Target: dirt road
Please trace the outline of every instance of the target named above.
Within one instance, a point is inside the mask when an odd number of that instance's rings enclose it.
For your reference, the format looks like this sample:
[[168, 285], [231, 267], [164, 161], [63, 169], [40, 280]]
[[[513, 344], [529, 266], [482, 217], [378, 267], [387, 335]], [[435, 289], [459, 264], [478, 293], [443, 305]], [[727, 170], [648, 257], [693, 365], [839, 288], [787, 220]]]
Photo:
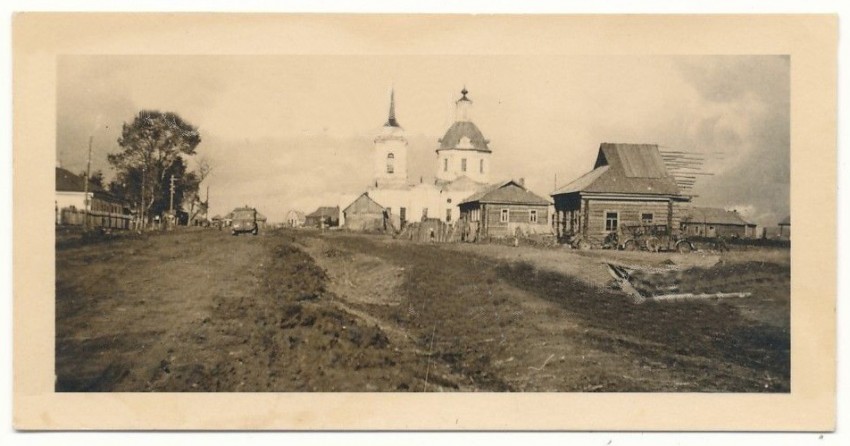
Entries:
[[584, 261], [570, 254], [551, 254], [513, 259], [509, 247], [424, 245], [382, 237], [329, 232], [289, 231], [237, 237], [210, 229], [141, 236], [126, 236], [95, 243], [62, 243], [57, 246], [56, 363], [57, 391], [742, 391], [746, 392], [789, 391], [789, 266], [782, 262], [739, 259], [699, 270], [698, 282], [710, 288], [735, 275], [737, 287], [754, 293], [749, 301], [672, 302], [636, 305], [624, 296], [569, 273]]

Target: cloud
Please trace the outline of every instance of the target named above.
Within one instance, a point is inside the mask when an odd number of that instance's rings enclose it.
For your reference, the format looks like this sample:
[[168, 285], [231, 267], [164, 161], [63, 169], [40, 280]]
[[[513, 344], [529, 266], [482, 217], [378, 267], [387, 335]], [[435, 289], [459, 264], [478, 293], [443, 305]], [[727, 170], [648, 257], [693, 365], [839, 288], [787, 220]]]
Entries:
[[[320, 205], [335, 205], [341, 195], [360, 192], [371, 182], [372, 139], [386, 118], [390, 85], [396, 87], [396, 113], [409, 138], [409, 179], [431, 181], [435, 172], [437, 140], [451, 124], [453, 103], [465, 82], [475, 103], [473, 119], [491, 142], [493, 180], [524, 177], [529, 188], [543, 195], [568, 182], [591, 169], [600, 142], [657, 143], [665, 147], [695, 152], [724, 152], [705, 166], [716, 175], [699, 180], [694, 190], [696, 204], [715, 206], [752, 206], [754, 219], [767, 226], [788, 214], [790, 187], [789, 59], [768, 56], [174, 56], [64, 56], [58, 64], [57, 155], [71, 170], [83, 170], [88, 137], [94, 135], [93, 168], [108, 171], [105, 154], [116, 151], [121, 124], [145, 108], [176, 112], [201, 130], [200, 156], [208, 157], [214, 169], [208, 180], [213, 212], [221, 214], [246, 203], [256, 205], [273, 220], [282, 220], [288, 208], [309, 211]], [[102, 123], [92, 132], [99, 115]]]

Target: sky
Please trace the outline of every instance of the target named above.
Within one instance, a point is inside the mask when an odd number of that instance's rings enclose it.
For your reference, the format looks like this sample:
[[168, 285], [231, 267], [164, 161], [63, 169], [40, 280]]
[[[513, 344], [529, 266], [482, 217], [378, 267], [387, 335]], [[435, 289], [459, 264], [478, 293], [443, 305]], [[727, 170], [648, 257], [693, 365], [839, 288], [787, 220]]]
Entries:
[[283, 221], [289, 209], [310, 212], [320, 205], [336, 205], [340, 196], [361, 193], [372, 179], [372, 141], [387, 118], [390, 90], [395, 89], [397, 119], [408, 134], [409, 179], [433, 179], [439, 139], [454, 120], [454, 103], [465, 85], [474, 104], [472, 119], [490, 141], [492, 153], [492, 181], [523, 177], [531, 190], [543, 196], [592, 169], [600, 142], [659, 144], [663, 150], [724, 154], [708, 161], [703, 169], [714, 174], [699, 178], [693, 190], [695, 204], [735, 209], [759, 225], [772, 226], [789, 214], [790, 178], [790, 59], [783, 56], [220, 56], [76, 56], [60, 56], [57, 69], [57, 162], [75, 173], [84, 171], [89, 136], [93, 137], [92, 168], [114, 176], [106, 160], [107, 154], [117, 152], [121, 126], [144, 108], [175, 112], [198, 128], [202, 138], [195, 159], [205, 158], [214, 168], [203, 186], [209, 186], [211, 214], [225, 214], [238, 205], [254, 205], [272, 221]]

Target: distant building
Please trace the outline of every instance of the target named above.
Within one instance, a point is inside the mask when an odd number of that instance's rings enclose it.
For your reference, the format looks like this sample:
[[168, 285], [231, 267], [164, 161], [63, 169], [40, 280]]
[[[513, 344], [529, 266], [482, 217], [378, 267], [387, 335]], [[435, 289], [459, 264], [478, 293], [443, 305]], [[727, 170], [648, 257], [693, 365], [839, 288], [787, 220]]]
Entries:
[[791, 222], [790, 215], [778, 223], [779, 231], [778, 237], [782, 239], [790, 239], [791, 233]]
[[287, 227], [295, 228], [304, 226], [306, 219], [305, 213], [295, 210], [291, 210], [287, 212], [285, 223]]
[[305, 216], [305, 226], [310, 227], [315, 227], [319, 228], [326, 227], [335, 227], [339, 226], [340, 211], [339, 207], [324, 206], [317, 209], [317, 210]]
[[735, 211], [728, 211], [724, 209], [705, 207], [689, 207], [682, 218], [681, 228], [684, 234], [689, 236], [704, 237], [749, 238], [757, 238], [757, 225], [748, 221]]
[[[84, 176], [77, 175], [61, 167], [56, 167], [55, 218], [56, 225], [71, 226], [83, 226], [86, 216], [86, 192]], [[88, 193], [88, 222], [91, 227], [119, 229], [130, 229], [132, 216], [129, 207], [121, 200], [117, 198], [94, 183], [89, 182]]]
[[550, 200], [535, 194], [524, 187], [524, 181], [510, 180], [490, 186], [463, 200], [460, 205], [461, 220], [467, 223], [467, 230], [464, 235], [464, 240], [475, 239], [479, 236], [503, 237], [516, 235], [517, 233], [528, 234], [553, 233], [549, 221], [549, 212]]
[[600, 245], [606, 236], [612, 232], [638, 226], [665, 226], [669, 232], [678, 231], [683, 213], [683, 206], [690, 201], [690, 197], [682, 193], [673, 176], [669, 174], [664, 164], [657, 145], [643, 144], [624, 144], [602, 143], [599, 149], [597, 159], [591, 171], [552, 193], [555, 204], [555, 226], [558, 237], [583, 237], [593, 245]]
[[383, 231], [387, 229], [387, 216], [385, 208], [369, 197], [368, 193], [364, 192], [353, 202], [343, 210], [344, 220], [344, 228], [357, 231]]

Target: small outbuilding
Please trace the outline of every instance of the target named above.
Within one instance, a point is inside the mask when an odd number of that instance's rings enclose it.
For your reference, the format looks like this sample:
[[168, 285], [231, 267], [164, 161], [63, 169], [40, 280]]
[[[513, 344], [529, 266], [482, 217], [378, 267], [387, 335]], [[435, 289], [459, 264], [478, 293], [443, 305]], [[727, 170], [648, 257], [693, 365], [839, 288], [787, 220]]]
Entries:
[[459, 205], [461, 223], [466, 225], [462, 238], [466, 240], [475, 239], [479, 236], [502, 237], [513, 236], [519, 233], [526, 235], [535, 234], [551, 233], [551, 228], [549, 224], [549, 211], [550, 201], [526, 189], [523, 180], [509, 180], [485, 188], [463, 200]]
[[343, 210], [344, 220], [344, 228], [356, 231], [384, 231], [387, 227], [387, 216], [385, 208], [370, 197], [367, 193], [363, 193], [348, 206]]
[[737, 212], [719, 208], [703, 207], [689, 207], [682, 218], [681, 226], [683, 234], [688, 236], [705, 237], [746, 238], [757, 238], [757, 225], [746, 220]]

